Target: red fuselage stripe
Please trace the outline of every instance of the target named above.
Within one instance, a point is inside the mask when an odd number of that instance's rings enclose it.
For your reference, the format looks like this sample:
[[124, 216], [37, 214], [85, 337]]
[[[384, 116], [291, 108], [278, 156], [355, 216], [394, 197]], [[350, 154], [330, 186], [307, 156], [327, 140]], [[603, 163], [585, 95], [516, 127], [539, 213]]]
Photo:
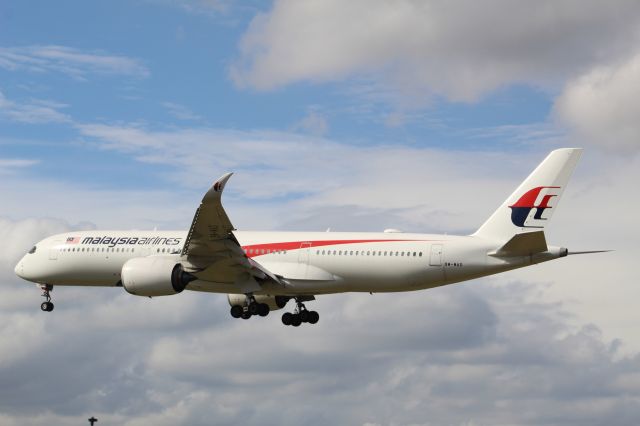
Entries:
[[284, 251], [334, 245], [357, 244], [364, 243], [387, 242], [409, 242], [430, 241], [432, 240], [415, 240], [397, 239], [393, 240], [381, 239], [373, 239], [371, 240], [330, 240], [308, 241], [298, 241], [274, 243], [255, 244], [242, 246], [248, 257], [258, 256], [261, 255], [276, 251]]

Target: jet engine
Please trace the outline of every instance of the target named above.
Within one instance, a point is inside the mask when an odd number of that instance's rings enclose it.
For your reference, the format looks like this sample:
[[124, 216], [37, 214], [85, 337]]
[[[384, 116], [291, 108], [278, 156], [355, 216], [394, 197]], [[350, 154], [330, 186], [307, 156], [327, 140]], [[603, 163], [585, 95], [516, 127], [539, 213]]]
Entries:
[[[258, 295], [254, 295], [255, 299], [257, 303], [264, 303], [268, 305], [271, 311], [282, 309], [286, 305], [290, 298], [291, 297], [286, 296]], [[228, 294], [228, 301], [230, 306], [244, 306], [246, 298], [245, 294]]]
[[196, 277], [184, 271], [182, 265], [171, 258], [151, 256], [130, 259], [123, 265], [121, 273], [121, 279], [123, 286], [127, 292], [134, 295], [151, 297], [154, 296], [173, 295], [182, 292], [188, 284], [190, 282], [196, 279]]

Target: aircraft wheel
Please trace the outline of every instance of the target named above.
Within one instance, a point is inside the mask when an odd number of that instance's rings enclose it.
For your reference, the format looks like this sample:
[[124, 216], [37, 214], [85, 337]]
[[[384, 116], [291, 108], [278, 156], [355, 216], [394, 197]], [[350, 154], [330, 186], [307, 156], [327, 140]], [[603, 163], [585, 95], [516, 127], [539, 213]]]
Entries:
[[296, 327], [300, 326], [301, 322], [301, 319], [299, 314], [293, 314], [292, 317], [291, 325], [295, 327]]
[[259, 312], [259, 304], [255, 302], [249, 303], [248, 310], [251, 315], [257, 315]]
[[50, 302], [43, 302], [41, 305], [41, 310], [44, 311], [48, 311], [48, 303]]
[[231, 316], [234, 318], [239, 318], [242, 316], [243, 310], [242, 306], [236, 305], [235, 305], [231, 307], [230, 312]]
[[301, 322], [304, 323], [309, 322], [309, 312], [310, 311], [304, 310], [298, 314]]
[[288, 312], [287, 312], [282, 315], [282, 323], [287, 326], [291, 325], [292, 323], [292, 314]]
[[246, 320], [252, 317], [251, 313], [248, 311], [244, 311], [243, 313], [242, 311], [241, 318]]
[[259, 304], [258, 305], [258, 314], [262, 317], [264, 317], [268, 315], [270, 311], [269, 305], [265, 303], [261, 303]]
[[308, 322], [311, 324], [316, 324], [319, 320], [319, 315], [317, 311], [310, 311], [309, 314]]

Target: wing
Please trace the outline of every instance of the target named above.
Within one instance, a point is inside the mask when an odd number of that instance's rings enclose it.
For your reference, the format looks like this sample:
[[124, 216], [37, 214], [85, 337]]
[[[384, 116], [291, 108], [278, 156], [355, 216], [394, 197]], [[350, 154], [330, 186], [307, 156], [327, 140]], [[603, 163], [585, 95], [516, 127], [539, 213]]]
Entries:
[[235, 229], [231, 223], [221, 203], [221, 197], [226, 183], [233, 174], [228, 172], [215, 182], [205, 195], [194, 216], [182, 253], [183, 256], [205, 257], [209, 257], [216, 254], [221, 248], [225, 246], [225, 241], [236, 239], [231, 232]]
[[186, 261], [185, 268], [200, 280], [221, 283], [234, 283], [239, 292], [246, 293], [258, 291], [267, 282], [285, 285], [277, 277], [255, 261], [247, 257], [233, 233], [235, 229], [228, 217], [221, 203], [221, 198], [224, 188], [232, 173], [227, 173], [215, 182], [205, 195], [195, 214], [181, 254]]

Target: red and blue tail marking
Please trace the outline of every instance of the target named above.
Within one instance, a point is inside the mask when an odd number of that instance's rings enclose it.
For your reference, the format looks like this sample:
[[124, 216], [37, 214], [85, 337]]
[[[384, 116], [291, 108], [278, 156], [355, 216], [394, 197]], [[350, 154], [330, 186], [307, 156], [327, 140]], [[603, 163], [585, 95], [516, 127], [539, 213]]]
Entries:
[[544, 226], [526, 225], [527, 220], [532, 209], [536, 209], [533, 219], [536, 220], [547, 220], [542, 216], [545, 210], [552, 208], [549, 204], [551, 199], [558, 196], [558, 194], [550, 193], [545, 194], [537, 205], [535, 203], [542, 191], [547, 190], [560, 189], [560, 186], [542, 186], [531, 189], [524, 194], [512, 205], [508, 207], [512, 209], [511, 218], [513, 224], [519, 227], [537, 228], [541, 228]]

